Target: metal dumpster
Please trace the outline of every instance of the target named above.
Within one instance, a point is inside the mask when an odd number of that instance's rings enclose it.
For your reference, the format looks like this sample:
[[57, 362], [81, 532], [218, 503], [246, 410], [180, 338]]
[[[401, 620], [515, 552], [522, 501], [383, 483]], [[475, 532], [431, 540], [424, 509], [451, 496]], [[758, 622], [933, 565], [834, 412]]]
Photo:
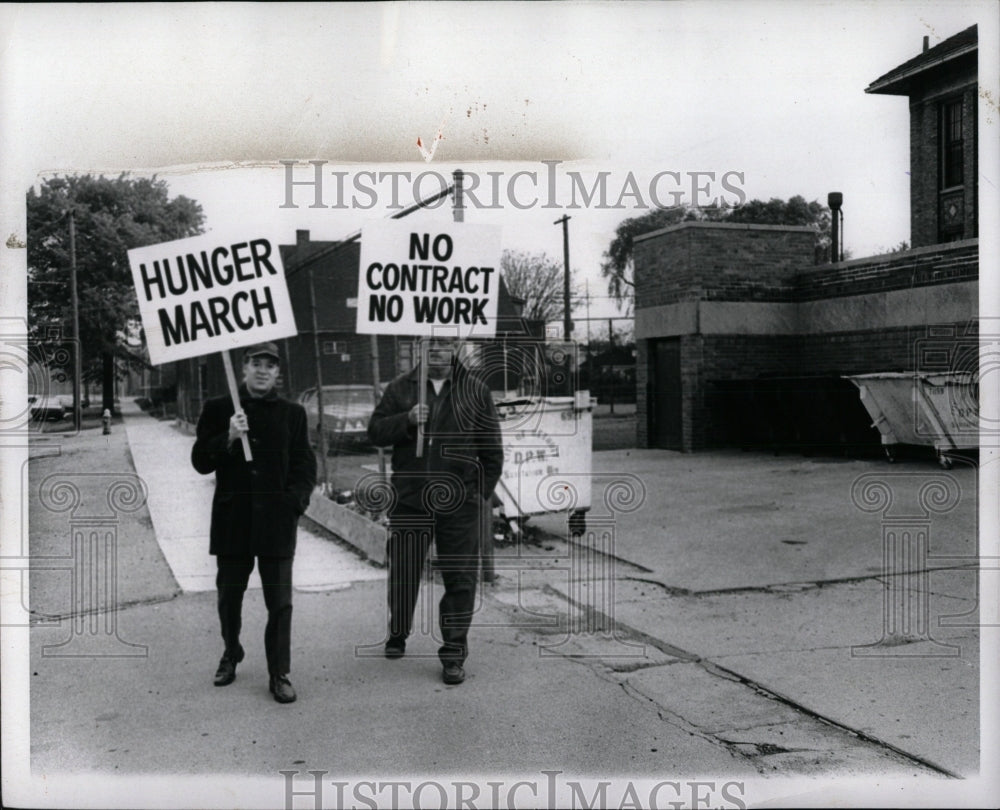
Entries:
[[947, 469], [952, 466], [950, 451], [978, 448], [978, 379], [970, 372], [925, 373], [917, 372], [897, 372], [847, 376], [858, 388], [862, 402], [881, 434], [882, 443], [888, 459], [893, 460], [892, 445], [934, 446], [941, 466]]
[[[505, 457], [503, 473], [496, 491], [508, 521], [520, 520], [530, 515], [558, 511], [569, 511], [572, 519], [579, 522], [591, 505], [590, 478], [592, 463], [592, 404], [588, 391], [582, 390], [574, 395], [503, 400], [497, 402]], [[549, 500], [539, 486], [548, 476], [570, 476], [582, 484], [565, 499], [565, 509], [553, 510]]]

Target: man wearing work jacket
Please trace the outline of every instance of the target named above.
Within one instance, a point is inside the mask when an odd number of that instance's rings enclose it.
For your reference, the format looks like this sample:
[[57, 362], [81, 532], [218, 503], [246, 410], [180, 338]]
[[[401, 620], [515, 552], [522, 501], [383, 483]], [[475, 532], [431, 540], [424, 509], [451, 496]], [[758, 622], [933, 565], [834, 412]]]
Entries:
[[[279, 703], [291, 703], [297, 698], [289, 679], [292, 602], [292, 568], [299, 518], [307, 507], [316, 479], [316, 460], [308, 438], [306, 413], [302, 406], [279, 397], [275, 390], [279, 369], [278, 349], [272, 342], [249, 347], [244, 353], [243, 382], [239, 389], [241, 410], [235, 412], [231, 396], [207, 399], [197, 426], [197, 438], [192, 451], [192, 464], [200, 474], [216, 473], [216, 486], [211, 516], [210, 553], [217, 558], [218, 610], [225, 649], [213, 682], [220, 687], [235, 680], [235, 669], [245, 654], [240, 642], [242, 600], [256, 559], [268, 614], [264, 640], [272, 694]], [[241, 437], [248, 437], [252, 460], [246, 461]]]
[[[428, 350], [426, 404], [419, 405], [420, 366], [390, 382], [369, 421], [368, 436], [376, 446], [392, 446], [392, 485], [396, 499], [391, 509], [388, 546], [389, 580], [388, 590], [389, 630], [384, 654], [389, 658], [402, 658], [411, 628], [424, 561], [433, 539], [445, 590], [438, 609], [442, 645], [438, 649], [445, 684], [457, 685], [465, 681], [464, 663], [468, 653], [467, 638], [474, 607], [479, 560], [480, 516], [499, 479], [504, 461], [498, 416], [489, 390], [483, 381], [457, 361], [458, 341], [432, 338]], [[423, 457], [417, 457], [417, 425], [424, 425]]]

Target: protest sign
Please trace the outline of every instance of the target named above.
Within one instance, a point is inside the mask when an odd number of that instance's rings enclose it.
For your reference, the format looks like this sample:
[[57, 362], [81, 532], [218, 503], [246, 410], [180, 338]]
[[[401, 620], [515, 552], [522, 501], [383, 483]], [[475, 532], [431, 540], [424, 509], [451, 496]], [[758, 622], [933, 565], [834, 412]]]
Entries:
[[[129, 250], [128, 255], [151, 363], [155, 365], [220, 352], [235, 411], [241, 411], [229, 350], [295, 335], [296, 330], [277, 238], [258, 232], [237, 232], [233, 229]], [[242, 443], [246, 460], [252, 460], [249, 443], [244, 434]]]
[[443, 333], [462, 338], [482, 338], [495, 336], [500, 273], [501, 243], [500, 228], [495, 226], [448, 223], [419, 226], [401, 221], [372, 223], [362, 230], [358, 299], [357, 332], [361, 334], [389, 334], [427, 336]]
[[265, 233], [232, 231], [219, 232], [133, 249], [128, 254], [151, 363], [156, 365], [296, 335], [296, 329], [277, 240]]

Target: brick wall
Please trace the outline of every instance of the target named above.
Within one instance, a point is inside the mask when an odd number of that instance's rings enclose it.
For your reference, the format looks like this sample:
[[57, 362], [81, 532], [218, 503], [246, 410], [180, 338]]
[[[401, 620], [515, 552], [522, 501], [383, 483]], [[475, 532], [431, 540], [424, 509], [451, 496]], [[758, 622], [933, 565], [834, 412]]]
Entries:
[[649, 405], [647, 393], [650, 375], [649, 370], [649, 340], [636, 340], [636, 447], [650, 447], [648, 424], [649, 416]]
[[673, 303], [686, 300], [698, 300], [701, 284], [690, 246], [690, 229], [674, 227], [666, 229], [636, 240], [633, 253], [635, 272], [634, 277], [636, 301], [642, 300], [645, 306]]
[[801, 374], [797, 350], [800, 338], [797, 336], [723, 335], [704, 336], [701, 392], [698, 399], [696, 417], [702, 428], [692, 433], [691, 449], [727, 445], [733, 442], [739, 427], [729, 423], [735, 417], [727, 402], [719, 400], [725, 390], [733, 388], [727, 383], [769, 376]]
[[976, 115], [977, 99], [975, 54], [946, 71], [942, 71], [913, 90], [910, 100], [911, 245], [916, 248], [941, 242], [939, 229], [940, 215], [940, 102], [961, 96], [963, 102], [964, 186], [960, 193], [963, 224], [959, 238], [968, 239], [978, 235], [976, 206]]
[[682, 449], [705, 447], [706, 437], [705, 403], [704, 398], [704, 365], [705, 355], [704, 338], [700, 335], [690, 335], [681, 337], [681, 373], [682, 399], [681, 424], [682, 434]]
[[794, 295], [793, 278], [806, 262], [811, 262], [814, 254], [815, 234], [810, 228], [795, 226], [769, 226], [690, 222], [653, 232], [636, 240], [634, 248], [636, 299], [645, 307], [695, 300], [746, 301], [792, 301]]
[[978, 243], [975, 239], [958, 243], [940, 244], [929, 247], [817, 267], [804, 270], [794, 277], [795, 301], [803, 301], [903, 289], [954, 282], [978, 280]]
[[[843, 375], [915, 369], [917, 349], [933, 330], [965, 336], [976, 317], [973, 304], [966, 320], [947, 324], [918, 322], [929, 314], [914, 315], [916, 321], [904, 326], [872, 325], [868, 303], [883, 293], [954, 284], [953, 290], [966, 290], [978, 280], [978, 242], [971, 240], [816, 267], [803, 266], [803, 256], [812, 256], [812, 233], [770, 229], [754, 234], [751, 226], [738, 229], [696, 223], [673, 227], [636, 243], [636, 310], [696, 300], [702, 308], [734, 301], [759, 303], [752, 313], [761, 316], [745, 321], [756, 329], [773, 313], [786, 313], [770, 334], [753, 333], [736, 321], [722, 323], [732, 332], [700, 334], [707, 318], [690, 320], [692, 333], [681, 333], [682, 449], [689, 450], [731, 444], [741, 432], [763, 433], [759, 421], [750, 431], [751, 409], [772, 409], [771, 436], [783, 436], [802, 429], [801, 415], [788, 410], [790, 400], [780, 386], [791, 386], [792, 400], [824, 410], [813, 421], [831, 423], [831, 436], [858, 438], [868, 426], [850, 383], [841, 379]], [[649, 446], [649, 404], [646, 399], [654, 340], [677, 334], [664, 324], [663, 331], [640, 335], [637, 341], [637, 438], [639, 446]], [[787, 319], [787, 305], [845, 298], [836, 327], [820, 326]], [[838, 435], [833, 427], [845, 410], [853, 411]], [[752, 381], [775, 380], [774, 384], [752, 385]], [[772, 268], [765, 260], [770, 254], [776, 261]], [[893, 313], [911, 314], [906, 307]]]

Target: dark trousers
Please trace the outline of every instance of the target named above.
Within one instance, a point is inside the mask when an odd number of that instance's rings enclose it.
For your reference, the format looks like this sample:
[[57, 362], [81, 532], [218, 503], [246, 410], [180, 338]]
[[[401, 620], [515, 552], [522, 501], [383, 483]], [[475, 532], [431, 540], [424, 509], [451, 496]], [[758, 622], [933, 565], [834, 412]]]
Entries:
[[[285, 675], [290, 672], [290, 657], [292, 602], [292, 570], [293, 558], [261, 557], [257, 560], [268, 617], [265, 633], [265, 650], [270, 676]], [[217, 573], [218, 611], [226, 653], [237, 658], [240, 650], [241, 613], [244, 594], [254, 565], [254, 556], [221, 556], [217, 557]]]
[[389, 634], [391, 638], [405, 640], [410, 633], [424, 564], [431, 541], [435, 543], [437, 554], [437, 567], [442, 576], [444, 592], [439, 605], [439, 624], [442, 641], [438, 654], [442, 661], [464, 662], [468, 654], [467, 637], [474, 611], [479, 557], [481, 504], [475, 500], [464, 502], [454, 511], [429, 517], [423, 512], [399, 504], [391, 515], [388, 548], [389, 575], [388, 580]]

